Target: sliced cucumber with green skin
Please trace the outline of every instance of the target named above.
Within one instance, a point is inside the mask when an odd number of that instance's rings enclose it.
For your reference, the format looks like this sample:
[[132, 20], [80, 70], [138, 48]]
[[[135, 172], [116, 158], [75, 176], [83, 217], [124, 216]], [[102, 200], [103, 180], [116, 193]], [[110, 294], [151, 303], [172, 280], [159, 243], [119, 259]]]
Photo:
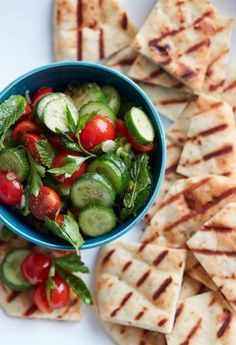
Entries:
[[144, 111], [136, 107], [132, 107], [125, 115], [125, 124], [127, 128], [134, 138], [139, 143], [145, 145], [150, 143], [153, 142], [155, 136], [155, 132], [153, 126], [151, 122], [148, 118]]
[[64, 95], [61, 96], [61, 97], [51, 100], [45, 107], [43, 114], [43, 121], [46, 127], [55, 133], [57, 128], [61, 130], [63, 132], [69, 132], [68, 122], [67, 120], [68, 108], [76, 124], [78, 121], [79, 116], [78, 112], [76, 108], [68, 97]]
[[79, 113], [81, 117], [92, 114], [92, 113], [99, 114], [109, 119], [115, 124], [116, 122], [116, 117], [112, 109], [106, 104], [102, 102], [96, 101], [92, 101], [88, 103], [81, 108]]
[[91, 101], [98, 101], [105, 102], [105, 96], [100, 86], [97, 84], [93, 82], [87, 82], [77, 86], [69, 86], [67, 93], [72, 99], [74, 103], [78, 110], [80, 110], [82, 106], [86, 104]]
[[116, 215], [113, 209], [100, 205], [91, 204], [83, 208], [80, 212], [78, 220], [81, 229], [83, 233], [91, 237], [95, 237], [100, 236], [109, 232], [116, 227]]
[[43, 122], [43, 116], [45, 108], [50, 101], [57, 99], [61, 97], [64, 97], [64, 94], [60, 93], [51, 93], [46, 95], [42, 98], [40, 100], [36, 105], [34, 109], [34, 111], [37, 117], [40, 122]]
[[27, 157], [26, 152], [24, 148], [8, 148], [0, 152], [0, 171], [7, 170], [14, 172], [21, 180], [22, 181], [28, 176], [29, 172], [29, 163]]
[[123, 182], [123, 187], [121, 191], [124, 191], [128, 185], [130, 180], [130, 176], [129, 171], [126, 165], [122, 159], [115, 154], [111, 153], [106, 154], [106, 156], [107, 160], [110, 160], [118, 166], [122, 173], [124, 184]]
[[118, 166], [110, 160], [103, 156], [95, 160], [89, 165], [88, 170], [90, 172], [96, 172], [105, 176], [111, 183], [115, 189], [116, 193], [120, 193], [123, 189], [124, 180], [123, 179], [122, 173]]
[[28, 282], [23, 276], [21, 272], [21, 264], [24, 259], [31, 251], [27, 249], [23, 248], [20, 248], [13, 250], [6, 255], [1, 264], [1, 277], [3, 281], [8, 287], [17, 291], [26, 291], [32, 288], [32, 285], [28, 283]]
[[112, 109], [116, 116], [120, 108], [121, 100], [120, 96], [116, 89], [113, 86], [109, 85], [105, 85], [107, 86], [103, 86], [102, 89], [104, 93], [106, 98], [106, 102], [111, 109]]
[[90, 172], [79, 176], [77, 180], [74, 183], [71, 188], [70, 195], [71, 201], [74, 207], [81, 208], [89, 204], [94, 203], [98, 203], [108, 207], [113, 205], [115, 198], [115, 191], [112, 185], [106, 177], [99, 174]]

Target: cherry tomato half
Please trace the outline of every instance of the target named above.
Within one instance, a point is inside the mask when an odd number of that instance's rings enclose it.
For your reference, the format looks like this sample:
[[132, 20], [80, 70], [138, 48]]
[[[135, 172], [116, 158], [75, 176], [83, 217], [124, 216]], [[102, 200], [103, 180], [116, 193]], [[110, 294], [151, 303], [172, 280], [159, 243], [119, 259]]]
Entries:
[[23, 142], [26, 146], [30, 154], [32, 155], [36, 162], [40, 164], [41, 162], [40, 156], [36, 146], [36, 143], [42, 139], [40, 136], [35, 134], [27, 133], [22, 136], [22, 140]]
[[47, 138], [51, 145], [52, 145], [57, 149], [64, 149], [64, 147], [61, 137], [55, 134], [51, 134], [47, 135]]
[[124, 124], [124, 121], [121, 119], [117, 119], [116, 124], [116, 137], [126, 137], [127, 135], [127, 130]]
[[81, 130], [80, 136], [80, 140], [82, 145], [87, 151], [91, 151], [94, 147], [103, 142], [107, 140], [114, 140], [115, 138], [115, 127], [113, 123], [108, 119], [98, 114], [91, 119], [91, 120], [86, 123], [85, 128]]
[[40, 282], [46, 281], [48, 279], [49, 271], [51, 267], [51, 259], [49, 255], [40, 252], [34, 253], [35, 252], [28, 254], [24, 259], [21, 264], [21, 271], [23, 275], [27, 280], [30, 283], [34, 285]]
[[21, 136], [26, 133], [37, 133], [37, 134], [41, 133], [41, 129], [33, 122], [29, 120], [23, 120], [17, 124], [13, 130], [12, 135], [12, 139], [15, 140], [19, 138]]
[[41, 87], [41, 88], [37, 90], [32, 99], [32, 105], [35, 106], [38, 101], [47, 94], [53, 92], [53, 88], [45, 86], [46, 87]]
[[[67, 185], [72, 185], [74, 182], [80, 175], [85, 173], [87, 165], [86, 162], [83, 162], [77, 170], [73, 173], [71, 177], [65, 177], [65, 174], [61, 175], [55, 176], [56, 180], [61, 183]], [[52, 167], [55, 168], [61, 167], [67, 163], [66, 158], [68, 155], [73, 156], [81, 156], [81, 154], [80, 153], [76, 153], [72, 151], [61, 151], [56, 154], [52, 162]]]
[[28, 116], [32, 114], [32, 109], [30, 105], [28, 104], [27, 104], [23, 114], [21, 115], [24, 116]]
[[34, 293], [33, 297], [35, 305], [42, 311], [45, 312], [50, 312], [54, 309], [56, 309], [60, 308], [64, 306], [68, 303], [70, 295], [70, 291], [69, 287], [65, 281], [57, 274], [53, 277], [53, 280], [55, 284], [55, 288], [50, 291], [50, 305], [48, 302], [46, 294], [46, 282], [40, 283], [35, 287]]
[[56, 219], [56, 222], [61, 229], [62, 225], [64, 219], [64, 215], [63, 214], [59, 214]]
[[61, 204], [60, 198], [56, 191], [54, 190], [50, 187], [46, 186], [42, 186], [40, 189], [39, 193], [36, 197], [32, 194], [31, 193], [29, 202], [30, 206], [30, 210], [34, 217], [38, 219], [39, 220], [44, 220], [45, 216], [49, 217], [49, 218], [53, 219], [60, 208]]
[[1, 171], [0, 174], [0, 203], [2, 203], [9, 206], [13, 206], [18, 204], [22, 201], [21, 200], [23, 193], [23, 187], [19, 179], [16, 174], [10, 171]]
[[127, 129], [127, 133], [126, 136], [128, 140], [131, 144], [134, 150], [138, 152], [149, 152], [153, 150], [154, 144], [152, 143], [145, 145], [139, 144], [128, 131]]

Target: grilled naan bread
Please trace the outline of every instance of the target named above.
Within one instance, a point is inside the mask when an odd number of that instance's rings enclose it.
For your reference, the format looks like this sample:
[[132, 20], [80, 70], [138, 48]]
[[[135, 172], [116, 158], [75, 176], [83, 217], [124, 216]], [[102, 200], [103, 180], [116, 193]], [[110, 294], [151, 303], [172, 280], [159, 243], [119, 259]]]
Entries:
[[181, 288], [185, 263], [186, 254], [185, 250], [166, 249], [161, 247], [136, 243], [115, 242], [103, 247], [100, 253], [97, 267], [96, 288], [96, 298], [100, 315], [103, 320], [115, 323], [143, 328], [164, 333], [169, 333], [172, 329], [176, 310], [176, 306], [179, 296]]
[[188, 86], [194, 91], [199, 92], [203, 84], [209, 60], [211, 38], [214, 33], [217, 13], [215, 7], [205, 0], [159, 0], [145, 23], [135, 38], [133, 45], [134, 49], [156, 62], [168, 72]]
[[235, 180], [222, 176], [213, 176], [187, 178], [174, 182], [165, 198], [159, 206], [158, 210], [151, 220], [144, 233], [142, 239], [142, 243], [149, 243], [178, 248], [182, 248], [186, 246], [186, 241], [208, 220], [221, 208], [231, 201], [236, 201], [236, 184]]
[[166, 164], [165, 175], [159, 191], [157, 199], [155, 201], [145, 217], [145, 221], [149, 222], [157, 211], [160, 204], [169, 190], [172, 184], [176, 181], [184, 177], [182, 176], [176, 172], [182, 150], [181, 146], [180, 145], [175, 143], [167, 138], [166, 141], [166, 151], [167, 149]]
[[195, 109], [191, 120], [177, 170], [178, 173], [188, 177], [193, 176], [202, 176], [211, 174], [222, 175], [228, 175], [236, 170], [236, 134], [235, 121], [231, 106], [227, 103], [216, 98], [201, 94], [196, 103]]
[[126, 75], [128, 74], [130, 69], [136, 58], [138, 54], [136, 51], [134, 51], [132, 47], [128, 46], [116, 53], [109, 58], [108, 59], [106, 63], [107, 66], [112, 68]]
[[152, 61], [143, 55], [139, 54], [133, 63], [130, 69], [129, 74], [130, 77], [136, 80], [148, 83], [155, 85], [158, 85], [170, 88], [178, 89], [186, 92], [190, 92], [192, 91], [188, 88], [181, 82], [168, 73], [162, 68]]
[[236, 339], [236, 335], [235, 331], [236, 327], [236, 319], [230, 310], [228, 305], [218, 292], [209, 292], [192, 297], [180, 302], [177, 310], [175, 324], [174, 328], [172, 333], [166, 336], [167, 341], [167, 345], [235, 345]]
[[230, 203], [222, 209], [212, 218], [201, 227], [201, 228], [187, 243], [197, 259], [204, 268], [234, 309], [236, 312], [236, 203]]
[[[80, 321], [82, 317], [82, 304], [79, 298], [71, 291], [70, 295], [70, 299], [67, 305], [59, 309], [53, 310], [52, 313], [45, 313], [39, 310], [35, 305], [33, 301], [32, 291], [24, 292], [17, 292], [10, 289], [0, 282], [0, 306], [5, 313], [10, 316], [24, 318], [42, 319], [46, 319], [64, 321]], [[35, 246], [26, 241], [18, 238], [12, 240], [8, 243], [0, 242], [0, 263], [8, 252], [15, 248], [29, 247], [37, 251], [44, 252], [49, 252], [53, 255], [61, 255], [60, 252], [51, 252], [41, 247]]]
[[226, 81], [223, 88], [222, 95], [222, 99], [223, 99], [230, 104], [233, 109], [234, 115], [236, 119], [236, 61], [232, 63], [231, 63], [228, 70]]
[[160, 86], [152, 85], [146, 83], [138, 82], [137, 83], [149, 97], [160, 114], [163, 115], [169, 119], [174, 121], [181, 115], [183, 111], [192, 99], [191, 95], [176, 89], [172, 89]]
[[226, 77], [228, 58], [229, 53], [231, 36], [234, 23], [234, 19], [230, 18], [226, 18], [218, 15], [215, 24], [215, 30], [214, 35], [211, 40], [210, 52], [209, 57], [209, 61], [203, 86], [202, 92], [214, 96], [220, 97], [224, 84]]
[[136, 29], [125, 11], [121, 7], [119, 0], [54, 0], [54, 44], [56, 60], [77, 60], [98, 61], [108, 57], [131, 43], [136, 33]]

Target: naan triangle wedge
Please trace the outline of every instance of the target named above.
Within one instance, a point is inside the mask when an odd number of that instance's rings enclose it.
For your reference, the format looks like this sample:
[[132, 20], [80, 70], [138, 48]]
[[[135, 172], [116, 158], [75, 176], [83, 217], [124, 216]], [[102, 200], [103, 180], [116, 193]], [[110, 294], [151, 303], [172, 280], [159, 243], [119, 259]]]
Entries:
[[211, 38], [214, 33], [217, 13], [215, 7], [205, 0], [180, 1], [178, 0], [159, 0], [153, 9], [147, 20], [136, 36], [133, 45], [134, 49], [151, 59], [162, 67], [169, 73], [181, 81], [194, 91], [199, 92], [202, 88], [209, 59]]
[[228, 70], [225, 84], [224, 85], [222, 93], [222, 99], [230, 104], [233, 110], [235, 118], [236, 118], [236, 61], [234, 61], [234, 62], [230, 64]]
[[152, 218], [143, 235], [141, 241], [145, 244], [151, 243], [169, 247], [180, 248], [186, 247], [187, 240], [195, 234], [205, 222], [211, 218], [216, 212], [228, 203], [236, 200], [236, 184], [235, 180], [222, 176], [211, 175], [204, 177], [195, 177], [184, 179], [174, 182], [165, 198], [159, 206], [158, 210]]
[[236, 327], [236, 320], [227, 303], [218, 292], [209, 292], [192, 297], [180, 302], [177, 310], [175, 324], [172, 333], [166, 336], [167, 341], [167, 345], [235, 345], [236, 341], [236, 335], [235, 331]]
[[187, 243], [197, 259], [204, 268], [236, 312], [236, 203], [229, 203], [217, 213], [207, 222], [200, 229]]
[[231, 106], [225, 102], [207, 95], [203, 94], [199, 96], [189, 127], [177, 170], [179, 174], [190, 177], [193, 176], [202, 176], [211, 174], [222, 175], [228, 175], [236, 171], [236, 132], [234, 116]]
[[[80, 299], [71, 291], [70, 294], [70, 298], [68, 304], [64, 307], [54, 310], [50, 313], [46, 313], [41, 311], [37, 308], [33, 302], [33, 291], [21, 292], [17, 292], [10, 289], [0, 281], [0, 308], [8, 315], [14, 317], [26, 318], [39, 319], [45, 319], [63, 321], [80, 321], [82, 317], [82, 304]], [[55, 256], [60, 255], [60, 252], [53, 251], [53, 252], [43, 249], [45, 248], [34, 246], [28, 242], [19, 238], [16, 238], [7, 243], [1, 242], [0, 247], [0, 263], [8, 252], [15, 248], [28, 248], [28, 247], [40, 252], [48, 252]]]
[[57, 61], [64, 60], [71, 60], [98, 61], [108, 57], [131, 43], [136, 33], [136, 29], [127, 14], [122, 7], [119, 0], [54, 0], [54, 44], [55, 56]]
[[97, 266], [96, 289], [96, 297], [99, 313], [103, 320], [115, 323], [142, 328], [163, 333], [168, 333], [172, 330], [177, 303], [181, 288], [185, 263], [186, 254], [185, 250], [166, 249], [162, 247], [137, 243], [114, 242], [103, 247], [100, 253]]

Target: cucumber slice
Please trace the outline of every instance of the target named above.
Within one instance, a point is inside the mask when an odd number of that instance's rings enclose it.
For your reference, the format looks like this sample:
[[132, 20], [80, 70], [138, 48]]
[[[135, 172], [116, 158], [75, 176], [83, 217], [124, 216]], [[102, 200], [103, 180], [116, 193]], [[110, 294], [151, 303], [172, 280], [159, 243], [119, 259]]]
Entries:
[[50, 101], [57, 99], [61, 97], [64, 97], [64, 94], [60, 93], [51, 93], [46, 95], [41, 99], [40, 100], [36, 105], [34, 109], [34, 111], [37, 117], [40, 122], [43, 122], [43, 116], [45, 108]]
[[59, 129], [63, 132], [67, 132], [69, 131], [67, 118], [68, 108], [76, 124], [78, 121], [79, 115], [77, 110], [70, 99], [67, 96], [63, 95], [60, 97], [50, 101], [45, 107], [43, 114], [43, 121], [47, 128], [49, 128], [52, 132], [56, 133], [56, 129], [58, 128]]
[[103, 175], [104, 176], [110, 181], [117, 193], [119, 193], [123, 188], [123, 180], [122, 173], [118, 166], [112, 162], [112, 161], [105, 158], [106, 157], [102, 157], [95, 160], [89, 165], [88, 170], [90, 172], [96, 172]]
[[100, 175], [96, 173], [86, 173], [80, 176], [74, 183], [71, 188], [70, 195], [73, 206], [77, 208], [81, 208], [89, 204], [94, 203], [98, 203], [109, 207], [114, 203], [115, 197], [115, 192], [113, 187], [111, 183], [107, 180], [105, 176]]
[[18, 249], [13, 250], [6, 255], [2, 262], [1, 267], [1, 277], [4, 283], [10, 288], [19, 291], [26, 291], [32, 288], [32, 286], [23, 276], [21, 272], [21, 264], [24, 258], [30, 253], [29, 249], [22, 248], [18, 248]]
[[139, 143], [145, 145], [150, 143], [153, 142], [155, 136], [155, 132], [151, 122], [148, 118], [146, 114], [140, 109], [136, 107], [132, 107], [125, 115], [125, 124], [129, 131], [132, 135], [138, 142]]
[[116, 225], [116, 216], [114, 211], [110, 208], [100, 205], [93, 205], [93, 204], [85, 207], [81, 210], [79, 216], [78, 221], [81, 229], [87, 236], [94, 237], [99, 236], [107, 233], [114, 229]]
[[0, 152], [0, 171], [7, 170], [14, 172], [21, 180], [22, 181], [28, 176], [29, 172], [29, 164], [26, 153], [24, 148], [8, 148]]
[[101, 88], [98, 84], [91, 82], [86, 82], [78, 86], [74, 86], [72, 85], [68, 87], [67, 93], [72, 99], [77, 109], [80, 110], [82, 106], [86, 104], [91, 101], [98, 101], [105, 102], [105, 96]]
[[102, 89], [104, 93], [106, 98], [106, 102], [108, 105], [113, 111], [116, 116], [120, 108], [121, 100], [120, 96], [116, 89], [113, 86], [109, 85], [105, 85], [107, 86], [103, 86]]
[[108, 118], [109, 119], [115, 124], [116, 122], [116, 117], [112, 109], [107, 105], [105, 103], [96, 101], [97, 102], [92, 101], [88, 103], [81, 108], [79, 113], [81, 117], [92, 114], [92, 113], [96, 113]]
[[115, 154], [111, 153], [107, 153], [109, 154], [106, 154], [106, 159], [110, 160], [111, 161], [116, 164], [119, 168], [122, 174], [123, 178], [123, 187], [121, 191], [121, 192], [125, 190], [128, 185], [130, 180], [130, 176], [129, 171], [126, 165], [122, 159]]

